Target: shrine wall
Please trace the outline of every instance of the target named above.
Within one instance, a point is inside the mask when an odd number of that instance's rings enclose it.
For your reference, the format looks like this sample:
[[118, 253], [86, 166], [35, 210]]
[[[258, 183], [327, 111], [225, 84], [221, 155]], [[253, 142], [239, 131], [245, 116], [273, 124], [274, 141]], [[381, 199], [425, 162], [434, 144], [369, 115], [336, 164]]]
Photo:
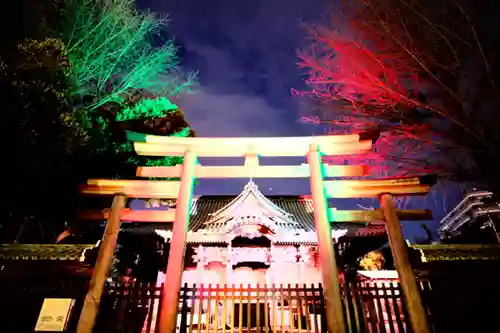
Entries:
[[[285, 285], [306, 284], [318, 284], [321, 280], [321, 273], [315, 259], [315, 246], [275, 246], [271, 248], [237, 248], [229, 249], [225, 247], [198, 248], [197, 266], [185, 268], [182, 279], [182, 283], [202, 285], [228, 284], [259, 285], [281, 284]], [[232, 265], [246, 261], [261, 262], [269, 265], [269, 268], [252, 269], [243, 265], [233, 270]], [[165, 276], [159, 276], [162, 282]], [[265, 250], [268, 254], [260, 253]]]

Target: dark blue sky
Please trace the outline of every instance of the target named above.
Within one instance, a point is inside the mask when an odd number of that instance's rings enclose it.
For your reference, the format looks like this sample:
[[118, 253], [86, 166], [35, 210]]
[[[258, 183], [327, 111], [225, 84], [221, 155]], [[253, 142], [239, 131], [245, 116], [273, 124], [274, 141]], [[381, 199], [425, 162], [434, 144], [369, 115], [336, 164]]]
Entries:
[[[138, 0], [139, 6], [157, 12], [169, 13], [171, 20], [167, 31], [181, 47], [181, 66], [186, 70], [198, 70], [200, 86], [196, 93], [182, 97], [179, 103], [184, 109], [189, 122], [200, 137], [263, 136], [297, 136], [319, 134], [317, 128], [299, 123], [300, 117], [309, 113], [307, 107], [290, 94], [290, 88], [300, 88], [303, 83], [300, 71], [297, 67], [296, 51], [307, 44], [306, 33], [299, 23], [322, 21], [334, 1], [329, 0], [154, 0]], [[262, 191], [268, 194], [305, 194], [309, 192], [307, 180], [256, 180]], [[435, 220], [431, 225], [433, 229], [437, 228], [437, 221], [443, 216], [445, 207], [456, 203], [456, 197], [444, 201], [441, 191], [437, 193], [410, 201], [406, 208], [428, 208], [434, 210]], [[213, 181], [201, 181], [195, 190], [199, 194], [237, 194], [248, 180], [217, 180]], [[378, 204], [364, 200], [337, 200], [334, 204], [340, 209], [354, 209], [359, 204], [366, 206]], [[411, 238], [420, 233], [419, 223], [407, 223], [404, 232]], [[263, 160], [262, 164], [302, 163], [300, 159]], [[243, 160], [231, 159], [222, 162], [229, 164], [241, 164]], [[222, 161], [203, 159], [202, 164], [218, 164]]]

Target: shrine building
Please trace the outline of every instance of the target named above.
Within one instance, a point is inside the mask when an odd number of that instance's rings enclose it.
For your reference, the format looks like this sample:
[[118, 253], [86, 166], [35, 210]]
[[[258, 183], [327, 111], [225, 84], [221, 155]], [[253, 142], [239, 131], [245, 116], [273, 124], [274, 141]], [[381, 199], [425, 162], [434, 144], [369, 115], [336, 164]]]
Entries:
[[[251, 179], [236, 197], [206, 196], [194, 198], [191, 209], [191, 219], [187, 236], [187, 248], [182, 283], [190, 285], [224, 284], [231, 285], [312, 284], [319, 284], [321, 280], [317, 249], [317, 237], [314, 224], [313, 204], [311, 198], [300, 196], [278, 196], [266, 197]], [[382, 224], [344, 223], [332, 223], [332, 235], [339, 258], [340, 265], [354, 261], [374, 248], [379, 247], [387, 241], [385, 229]], [[170, 242], [172, 235], [172, 224], [158, 223], [128, 226], [125, 232], [144, 233], [154, 232]], [[159, 284], [165, 280], [161, 272], [158, 278]]]

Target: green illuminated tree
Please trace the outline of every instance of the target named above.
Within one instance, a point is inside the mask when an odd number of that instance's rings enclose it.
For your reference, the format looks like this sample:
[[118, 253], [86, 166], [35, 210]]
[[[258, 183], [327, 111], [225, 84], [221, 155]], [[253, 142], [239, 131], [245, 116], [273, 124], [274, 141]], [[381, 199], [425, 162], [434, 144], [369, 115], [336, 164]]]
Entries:
[[88, 133], [89, 141], [79, 158], [85, 168], [81, 174], [96, 177], [130, 177], [135, 174], [134, 165], [173, 165], [183, 161], [178, 158], [150, 158], [146, 159], [136, 156], [130, 144], [125, 140], [124, 129], [151, 134], [168, 135], [174, 134], [181, 136], [193, 135], [184, 119], [183, 114], [168, 98], [190, 90], [193, 85], [194, 73], [183, 74], [178, 67], [177, 48], [171, 40], [158, 46], [159, 34], [166, 27], [167, 17], [135, 9], [133, 0], [116, 0], [106, 1], [84, 0], [68, 0], [65, 7], [61, 38], [66, 44], [70, 66], [68, 72], [74, 86], [71, 92], [72, 102], [76, 110], [74, 116], [76, 120]]
[[36, 15], [24, 16], [23, 11], [12, 14], [25, 29], [0, 42], [0, 105], [4, 116], [0, 126], [4, 139], [3, 154], [8, 157], [7, 168], [2, 185], [7, 197], [3, 201], [5, 209], [0, 210], [0, 240], [9, 242], [21, 235], [20, 242], [36, 242], [49, 239], [61, 231], [66, 222], [70, 222], [76, 209], [76, 185], [89, 177], [104, 177], [131, 176], [135, 175], [135, 165], [172, 165], [182, 162], [180, 158], [147, 159], [137, 156], [125, 136], [125, 130], [162, 135], [194, 135], [185, 120], [182, 111], [167, 98], [192, 87], [192, 74], [184, 76], [177, 68], [176, 49], [171, 41], [157, 48], [152, 39], [166, 21], [151, 14], [136, 11], [131, 1], [98, 1], [72, 0], [65, 2], [62, 10], [56, 1], [42, 5], [33, 0], [20, 0], [21, 8], [36, 8]]
[[182, 74], [178, 68], [177, 48], [172, 41], [167, 41], [162, 45], [156, 45], [160, 31], [166, 27], [167, 19], [154, 13], [135, 10], [133, 0], [114, 0], [106, 1], [84, 0], [68, 0], [66, 5], [61, 39], [66, 43], [71, 66], [69, 72], [74, 84], [73, 95], [85, 111], [93, 111], [110, 102], [121, 102], [134, 95], [137, 90], [146, 90], [157, 96], [172, 96], [189, 89], [192, 85], [194, 73]]
[[84, 149], [83, 153], [79, 154], [82, 177], [134, 178], [136, 166], [169, 166], [182, 163], [182, 157], [149, 157], [139, 156], [135, 153], [132, 143], [126, 139], [126, 131], [166, 136], [176, 136], [183, 137], [195, 135], [184, 118], [184, 113], [166, 97], [156, 97], [152, 95], [137, 92], [136, 97], [120, 103], [109, 103], [89, 115], [92, 127], [87, 130], [89, 143]]

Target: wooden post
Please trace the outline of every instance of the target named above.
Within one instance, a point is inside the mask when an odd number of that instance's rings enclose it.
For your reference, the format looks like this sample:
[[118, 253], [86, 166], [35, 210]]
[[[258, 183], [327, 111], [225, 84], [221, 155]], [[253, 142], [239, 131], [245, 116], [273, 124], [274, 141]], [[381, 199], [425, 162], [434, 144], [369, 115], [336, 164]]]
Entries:
[[159, 322], [159, 333], [173, 333], [176, 327], [179, 304], [179, 296], [183, 273], [187, 234], [190, 218], [190, 210], [191, 206], [194, 181], [195, 169], [197, 162], [197, 154], [188, 150], [185, 155], [181, 175], [181, 181], [176, 208], [175, 219], [173, 227], [172, 235], [163, 291]]
[[120, 215], [126, 204], [126, 196], [123, 194], [117, 194], [114, 198], [101, 243], [99, 247], [99, 251], [87, 294], [86, 295], [77, 328], [77, 333], [92, 333], [93, 329], [99, 309], [102, 294], [105, 282], [108, 276], [112, 262], [117, 242], [120, 226]]
[[381, 207], [383, 211], [387, 231], [391, 249], [393, 255], [396, 268], [398, 272], [400, 282], [408, 312], [410, 324], [414, 333], [429, 333], [429, 327], [426, 314], [423, 306], [418, 288], [408, 256], [408, 251], [397, 216], [393, 199], [390, 194], [382, 194], [380, 198]]
[[307, 157], [310, 168], [310, 184], [314, 208], [314, 217], [318, 241], [318, 248], [322, 274], [326, 312], [327, 329], [329, 333], [345, 333], [346, 330], [343, 313], [343, 306], [341, 297], [338, 270], [332, 237], [331, 227], [327, 214], [327, 199], [324, 189], [321, 156], [317, 145], [311, 145]]

